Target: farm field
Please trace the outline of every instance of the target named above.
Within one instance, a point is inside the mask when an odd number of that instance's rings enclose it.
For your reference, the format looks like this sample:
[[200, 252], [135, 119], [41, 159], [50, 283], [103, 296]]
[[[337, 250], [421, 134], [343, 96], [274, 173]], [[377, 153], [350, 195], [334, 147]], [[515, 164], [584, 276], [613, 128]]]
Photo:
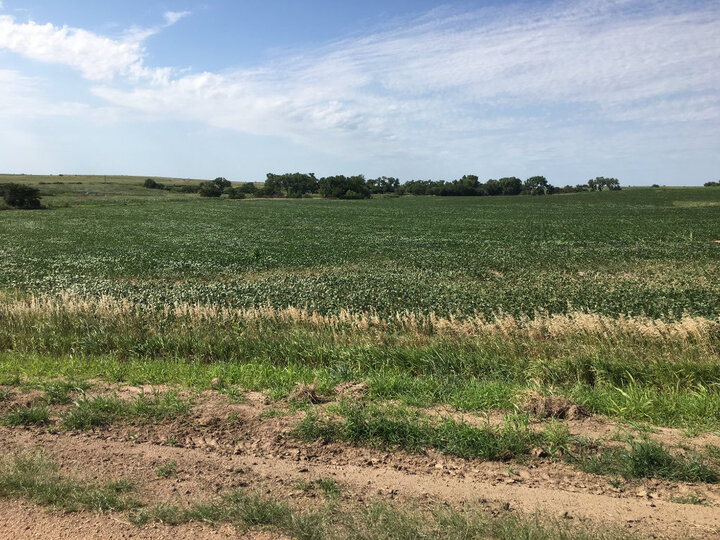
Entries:
[[[622, 191], [529, 197], [390, 197], [359, 201], [202, 199], [198, 195], [142, 188], [144, 177], [0, 176], [0, 180], [38, 186], [48, 211], [0, 211], [0, 441], [8, 451], [0, 466], [0, 528], [30, 522], [43, 534], [84, 527], [93, 534], [116, 537], [230, 537], [240, 533], [261, 538], [554, 538], [717, 537], [720, 524], [720, 188], [627, 188]], [[158, 179], [177, 186], [195, 180]]]

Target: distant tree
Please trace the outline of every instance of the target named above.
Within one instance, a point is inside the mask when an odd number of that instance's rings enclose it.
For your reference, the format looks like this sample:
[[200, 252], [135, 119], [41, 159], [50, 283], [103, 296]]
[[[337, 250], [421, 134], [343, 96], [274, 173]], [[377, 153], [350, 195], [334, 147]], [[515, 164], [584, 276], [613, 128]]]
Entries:
[[317, 192], [318, 186], [318, 181], [313, 172], [308, 174], [296, 172], [279, 175], [278, 174], [268, 173], [263, 187], [257, 194], [268, 197], [277, 197], [284, 196], [294, 198], [298, 198], [308, 193], [313, 193]]
[[318, 183], [318, 189], [321, 196], [327, 198], [351, 199], [370, 198], [371, 194], [365, 180], [364, 176], [360, 175], [348, 177], [341, 175], [321, 178]]
[[0, 194], [8, 206], [19, 209], [38, 209], [42, 208], [39, 190], [30, 186], [12, 183], [0, 184]]
[[223, 194], [223, 189], [214, 181], [208, 181], [201, 184], [198, 192], [201, 197], [219, 197]]
[[499, 180], [503, 195], [517, 195], [521, 193], [523, 188], [523, 183], [519, 178], [515, 177], [504, 177]]
[[211, 181], [217, 185], [217, 186], [223, 190], [226, 188], [228, 188], [232, 185], [230, 181], [223, 177], [218, 177]]
[[400, 183], [398, 179], [393, 177], [388, 177], [382, 176], [382, 177], [367, 180], [367, 184], [368, 188], [372, 194], [384, 194], [397, 192], [400, 186]]
[[229, 199], [246, 199], [246, 193], [239, 187], [229, 187], [224, 189], [223, 193], [227, 195]]
[[156, 182], [154, 179], [148, 178], [144, 181], [143, 187], [150, 189], [164, 189], [165, 186], [163, 184]]
[[503, 192], [502, 183], [498, 180], [490, 179], [482, 186], [484, 189], [484, 193], [489, 196], [501, 195]]
[[240, 190], [240, 191], [246, 194], [254, 194], [257, 192], [257, 188], [253, 182], [243, 182], [236, 188]]
[[720, 187], [720, 181], [709, 181], [703, 184], [706, 187]]
[[605, 189], [616, 191], [622, 190], [618, 180], [615, 178], [607, 178], [600, 176], [593, 179], [588, 180], [588, 186], [591, 191], [601, 191]]
[[534, 176], [527, 179], [526, 180], [523, 186], [523, 191], [528, 194], [533, 195], [543, 195], [548, 194], [552, 192], [553, 188], [548, 182], [544, 176]]

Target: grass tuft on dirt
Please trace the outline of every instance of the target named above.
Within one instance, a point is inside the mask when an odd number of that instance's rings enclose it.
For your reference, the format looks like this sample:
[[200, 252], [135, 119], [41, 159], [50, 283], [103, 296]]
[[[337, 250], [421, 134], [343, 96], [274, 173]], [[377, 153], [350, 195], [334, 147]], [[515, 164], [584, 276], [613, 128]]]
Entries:
[[16, 426], [45, 425], [50, 423], [50, 414], [48, 409], [44, 406], [30, 405], [32, 406], [18, 406], [14, 407], [7, 412], [3, 418], [2, 424], [8, 426]]
[[417, 452], [431, 448], [447, 454], [467, 458], [501, 461], [524, 455], [529, 455], [533, 448], [544, 443], [543, 434], [535, 432], [528, 427], [527, 419], [520, 415], [508, 415], [504, 424], [496, 427], [490, 425], [477, 427], [447, 417], [437, 421], [421, 412], [398, 407], [383, 407], [361, 403], [342, 403], [331, 409], [335, 416], [322, 416], [315, 411], [308, 411], [293, 433], [300, 439], [307, 442], [321, 440], [325, 442], [345, 441], [357, 445], [386, 448], [392, 447]]
[[57, 465], [41, 452], [26, 452], [7, 456], [0, 463], [0, 497], [28, 499], [37, 504], [48, 505], [68, 511], [87, 510], [102, 512], [118, 510], [126, 510], [138, 507], [140, 503], [129, 495], [134, 489], [131, 483], [124, 481], [112, 481], [102, 484], [94, 484], [62, 477], [59, 473]]
[[68, 429], [84, 430], [108, 425], [119, 420], [131, 420], [145, 422], [158, 422], [188, 414], [190, 409], [190, 401], [179, 397], [178, 392], [169, 392], [162, 395], [155, 394], [148, 396], [143, 394], [131, 401], [124, 401], [115, 396], [98, 396], [90, 398], [85, 397], [74, 402], [73, 406], [62, 416], [62, 425]]
[[630, 440], [629, 448], [619, 447], [608, 448], [596, 455], [586, 455], [573, 460], [581, 470], [589, 473], [620, 476], [626, 479], [639, 478], [656, 478], [674, 481], [716, 483], [719, 481], [718, 473], [697, 455], [693, 453], [672, 455], [661, 443], [650, 440]]

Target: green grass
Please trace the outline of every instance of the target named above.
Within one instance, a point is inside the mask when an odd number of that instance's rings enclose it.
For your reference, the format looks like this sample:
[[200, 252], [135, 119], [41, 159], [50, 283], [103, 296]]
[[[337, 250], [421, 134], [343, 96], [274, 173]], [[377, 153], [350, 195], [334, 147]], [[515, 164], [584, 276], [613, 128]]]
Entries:
[[[229, 387], [268, 392], [273, 399], [285, 398], [298, 383], [317, 384], [319, 393], [331, 395], [334, 386], [345, 381], [367, 381], [367, 400], [378, 402], [393, 400], [407, 406], [424, 407], [446, 404], [463, 411], [513, 410], [522, 403], [522, 391], [540, 385], [566, 395], [592, 412], [623, 420], [686, 428], [720, 430], [720, 388], [713, 377], [720, 377], [720, 362], [711, 356], [702, 361], [692, 361], [698, 351], [690, 344], [674, 356], [657, 344], [634, 345], [613, 343], [571, 342], [562, 347], [547, 343], [537, 345], [530, 341], [482, 339], [474, 343], [439, 343], [427, 346], [355, 346], [312, 340], [299, 340], [287, 332], [277, 331], [274, 340], [239, 344], [236, 352], [247, 346], [245, 358], [209, 361], [155, 358], [125, 360], [111, 356], [50, 356], [46, 354], [0, 353], [0, 371], [23, 374], [29, 380], [64, 378], [76, 381], [99, 378], [126, 384], [168, 384], [200, 390], [209, 389], [213, 378], [221, 376]], [[592, 359], [586, 355], [595, 348]]]
[[686, 496], [676, 497], [671, 497], [671, 502], [682, 504], [689, 504], [703, 506], [708, 506], [708, 504], [705, 500], [694, 493]]
[[542, 539], [606, 539], [635, 538], [636, 536], [613, 527], [555, 521], [537, 516], [533, 518], [507, 513], [494, 516], [488, 511], [469, 505], [457, 509], [435, 505], [423, 508], [411, 503], [400, 507], [376, 500], [364, 507], [342, 507], [331, 505], [316, 511], [298, 510], [278, 500], [238, 490], [211, 503], [198, 503], [188, 508], [166, 505], [158, 505], [140, 509], [131, 515], [133, 523], [140, 525], [156, 522], [175, 525], [192, 521], [214, 524], [230, 523], [241, 530], [270, 528], [299, 539], [333, 539], [337, 538], [361, 540], [378, 539], [396, 540], [407, 539], [455, 539], [484, 538], [498, 540], [523, 538]]
[[156, 471], [157, 476], [162, 478], [177, 477], [177, 462], [173, 460], [157, 468]]
[[656, 478], [674, 481], [715, 483], [719, 481], [718, 472], [709, 466], [700, 456], [690, 452], [685, 454], [672, 454], [660, 443], [649, 440], [635, 441], [631, 440], [628, 448], [622, 447], [615, 447], [607, 449], [596, 455], [585, 455], [574, 461], [585, 472], [615, 476], [620, 476], [626, 479], [639, 478]]
[[133, 490], [133, 485], [125, 481], [113, 481], [102, 484], [96, 484], [65, 478], [59, 474], [57, 466], [42, 453], [23, 453], [6, 456], [0, 465], [0, 497], [28, 499], [37, 504], [48, 505], [68, 511], [85, 510], [104, 512], [135, 508], [140, 504], [130, 496]]
[[356, 445], [401, 449], [417, 452], [432, 448], [447, 454], [472, 459], [495, 460], [506, 460], [529, 455], [533, 448], [544, 443], [544, 436], [530, 429], [524, 417], [510, 414], [503, 425], [477, 427], [447, 418], [435, 420], [420, 412], [401, 408], [368, 406], [364, 404], [341, 404], [332, 409], [333, 416], [322, 416], [314, 411], [308, 411], [293, 433], [300, 439], [307, 442], [320, 440], [325, 442], [344, 441]]
[[129, 401], [122, 400], [114, 396], [99, 396], [88, 398], [84, 397], [74, 402], [72, 407], [62, 415], [62, 426], [68, 429], [83, 430], [110, 425], [115, 422], [123, 420], [140, 422], [144, 423], [159, 422], [188, 414], [190, 406], [189, 400], [181, 399], [176, 392], [169, 392], [162, 395], [140, 396]]
[[44, 406], [22, 406], [14, 407], [5, 414], [2, 421], [3, 425], [10, 426], [14, 426], [23, 425], [27, 426], [34, 425], [45, 425], [50, 423], [50, 411]]

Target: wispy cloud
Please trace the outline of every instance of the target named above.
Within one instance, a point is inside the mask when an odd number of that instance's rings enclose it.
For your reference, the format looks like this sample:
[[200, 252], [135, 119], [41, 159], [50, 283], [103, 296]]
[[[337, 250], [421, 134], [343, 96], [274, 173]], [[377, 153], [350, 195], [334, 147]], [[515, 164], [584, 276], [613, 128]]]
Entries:
[[[576, 141], [590, 142], [603, 132], [619, 151], [634, 136], [648, 135], [647, 124], [711, 124], [715, 129], [720, 121], [720, 46], [720, 4], [713, 2], [642, 2], [638, 0], [607, 0], [566, 3], [562, 2], [531, 8], [524, 4], [458, 13], [436, 11], [403, 25], [276, 58], [265, 65], [213, 73], [180, 74], [168, 68], [146, 66], [143, 41], [158, 28], [132, 33], [126, 39], [114, 40], [79, 29], [16, 22], [9, 16], [0, 16], [0, 46], [33, 59], [64, 64], [79, 70], [89, 80], [102, 82], [91, 88], [95, 95], [116, 106], [139, 111], [150, 118], [183, 118], [248, 133], [281, 136], [340, 155], [397, 156], [408, 159], [434, 154], [452, 157], [483, 147], [488, 156], [505, 147], [504, 160], [514, 155], [513, 143], [522, 144], [525, 159], [540, 159], [570, 153]], [[164, 13], [166, 25], [174, 24], [188, 12]], [[652, 133], [648, 145], [657, 144], [658, 133]]]
[[166, 26], [170, 26], [173, 25], [183, 18], [191, 14], [191, 12], [187, 11], [181, 11], [177, 12], [171, 11], [166, 11], [163, 16], [166, 22]]

